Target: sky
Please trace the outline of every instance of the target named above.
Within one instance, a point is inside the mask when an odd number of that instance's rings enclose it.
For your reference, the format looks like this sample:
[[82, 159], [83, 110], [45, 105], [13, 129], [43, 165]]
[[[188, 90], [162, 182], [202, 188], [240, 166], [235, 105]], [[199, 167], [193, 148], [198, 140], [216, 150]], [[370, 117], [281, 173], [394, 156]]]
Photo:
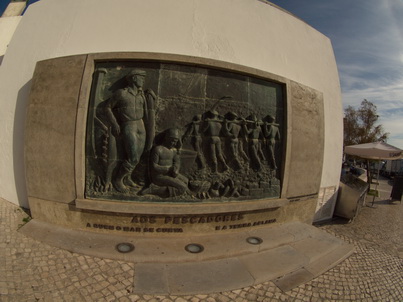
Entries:
[[7, 6], [10, 2], [12, 0], [0, 0], [0, 16], [2, 15], [4, 11], [7, 7]]
[[[10, 0], [0, 0], [0, 16], [1, 16], [7, 7], [10, 2], [12, 1]], [[29, 7], [29, 5], [34, 3], [41, 0], [28, 0], [27, 4]], [[18, 2], [26, 2], [26, 0], [18, 0]], [[24, 12], [23, 13], [24, 15]]]
[[[385, 131], [390, 133], [388, 143], [403, 149], [403, 0], [271, 0], [269, 1], [285, 9], [298, 17], [331, 39], [335, 55], [339, 73], [344, 108], [349, 105], [358, 108], [362, 100], [366, 99], [377, 106], [380, 124], [384, 126]], [[0, 0], [0, 14], [6, 6], [10, 0]]]
[[269, 0], [273, 3], [287, 10], [330, 38], [334, 51], [338, 68], [342, 92], [343, 105], [344, 109], [349, 105], [358, 108], [362, 100], [366, 99], [377, 106], [379, 118], [379, 124], [383, 125], [385, 131], [390, 133], [388, 143], [397, 147], [403, 149], [403, 0]]

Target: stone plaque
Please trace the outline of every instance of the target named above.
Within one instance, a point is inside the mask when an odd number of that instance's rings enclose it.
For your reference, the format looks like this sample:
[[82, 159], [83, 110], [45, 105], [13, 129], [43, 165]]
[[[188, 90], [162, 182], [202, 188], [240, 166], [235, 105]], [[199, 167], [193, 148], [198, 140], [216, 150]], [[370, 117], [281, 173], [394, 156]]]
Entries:
[[85, 197], [91, 199], [119, 200], [124, 201], [187, 202], [231, 201], [280, 197], [285, 120], [284, 88], [281, 84], [241, 74], [190, 65], [136, 61], [116, 61], [112, 62], [98, 62], [95, 67], [88, 110], [86, 146], [86, 174]]

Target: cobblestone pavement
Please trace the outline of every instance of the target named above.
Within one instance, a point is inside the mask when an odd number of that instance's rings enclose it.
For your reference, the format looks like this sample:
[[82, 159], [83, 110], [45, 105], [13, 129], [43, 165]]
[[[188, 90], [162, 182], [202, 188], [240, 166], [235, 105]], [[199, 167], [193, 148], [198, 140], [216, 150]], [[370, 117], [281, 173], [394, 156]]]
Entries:
[[402, 246], [402, 226], [403, 206], [397, 202], [391, 204], [383, 199], [390, 193], [390, 187], [384, 180], [380, 187], [384, 195], [375, 201], [375, 207], [364, 207], [358, 217], [351, 223], [338, 219], [318, 227], [354, 245], [357, 251], [347, 259], [329, 271], [307, 283], [284, 293], [271, 282], [262, 283], [256, 286], [225, 292], [206, 295], [184, 296], [157, 296], [132, 294], [135, 264], [80, 255], [46, 245], [22, 235], [16, 231], [27, 216], [25, 212], [11, 203], [0, 199], [0, 301], [47, 301], [51, 302], [64, 301], [104, 301], [195, 302], [204, 301], [208, 302], [281, 301], [403, 301], [403, 271]]

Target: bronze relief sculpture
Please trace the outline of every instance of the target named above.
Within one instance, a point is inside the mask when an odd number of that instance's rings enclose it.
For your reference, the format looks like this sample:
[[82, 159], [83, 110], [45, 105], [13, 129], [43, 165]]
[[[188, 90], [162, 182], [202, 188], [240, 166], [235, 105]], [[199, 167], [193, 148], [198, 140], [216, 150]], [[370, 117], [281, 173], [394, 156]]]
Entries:
[[94, 77], [87, 122], [86, 157], [86, 198], [131, 201], [188, 202], [227, 201], [262, 198], [278, 198], [280, 194], [281, 165], [283, 148], [280, 133], [284, 131], [281, 122], [284, 118], [283, 85], [246, 76], [199, 67], [192, 67], [183, 65], [140, 62], [108, 62], [98, 64]]

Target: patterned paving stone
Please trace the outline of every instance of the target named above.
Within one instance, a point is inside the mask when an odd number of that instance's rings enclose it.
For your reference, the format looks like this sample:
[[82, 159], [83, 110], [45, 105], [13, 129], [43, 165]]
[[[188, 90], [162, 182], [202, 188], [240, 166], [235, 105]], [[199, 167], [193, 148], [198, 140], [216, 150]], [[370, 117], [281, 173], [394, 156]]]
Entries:
[[355, 253], [334, 268], [307, 283], [284, 293], [271, 282], [267, 282], [251, 287], [225, 292], [206, 295], [183, 296], [133, 295], [134, 264], [86, 256], [72, 253], [45, 245], [24, 236], [17, 231], [27, 217], [26, 213], [11, 203], [0, 199], [0, 301], [40, 301], [44, 302], [67, 301], [79, 301], [166, 302], [209, 302], [282, 301], [403, 301], [403, 262], [399, 248], [403, 246], [402, 222], [403, 206], [398, 203], [390, 204], [386, 199], [391, 186], [382, 180], [380, 187], [384, 195], [375, 202], [375, 207], [365, 207], [351, 224], [340, 218], [318, 227], [353, 245], [356, 249]]

